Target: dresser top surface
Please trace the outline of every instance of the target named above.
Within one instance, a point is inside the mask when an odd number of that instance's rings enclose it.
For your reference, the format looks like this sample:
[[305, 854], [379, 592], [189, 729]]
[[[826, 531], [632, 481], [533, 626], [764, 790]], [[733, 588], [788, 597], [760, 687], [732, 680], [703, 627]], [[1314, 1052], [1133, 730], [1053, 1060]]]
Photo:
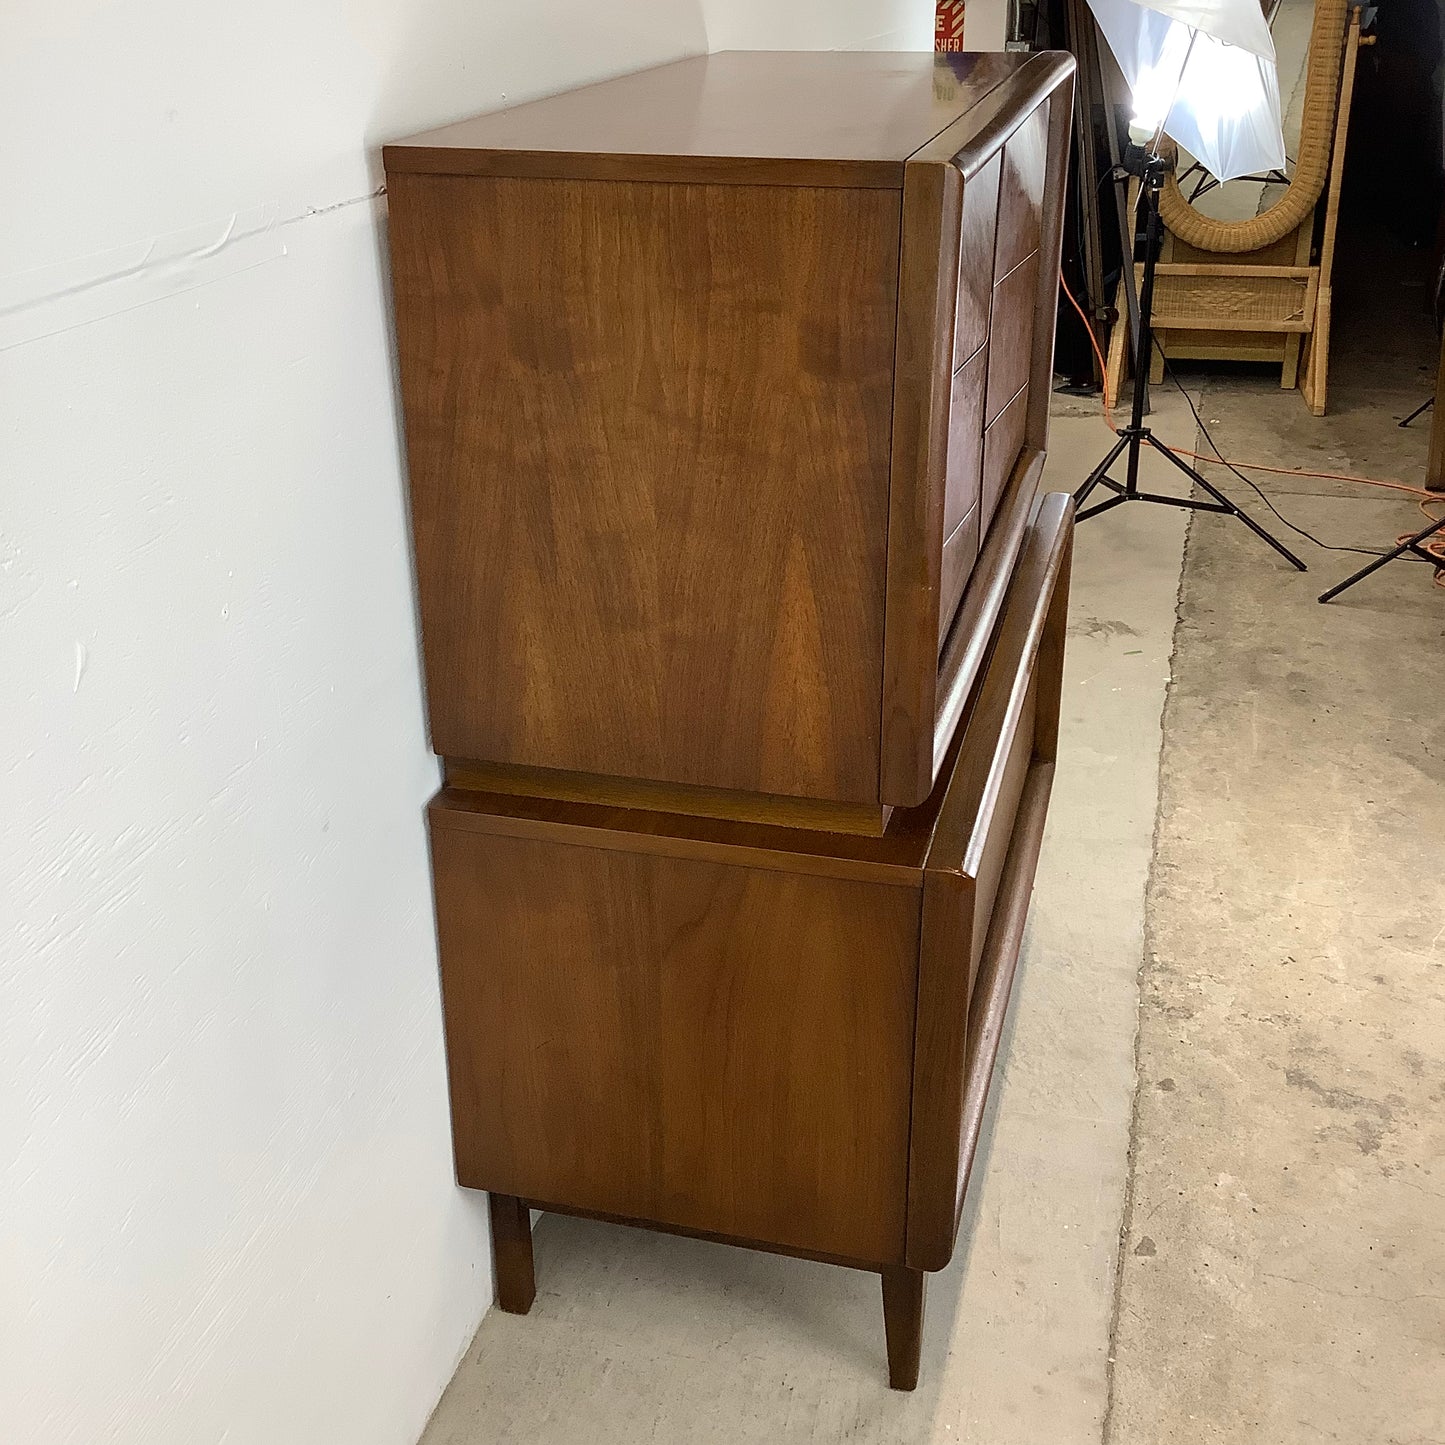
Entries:
[[732, 52], [693, 57], [426, 131], [385, 147], [386, 166], [392, 171], [488, 173], [487, 157], [510, 153], [748, 161], [792, 161], [896, 167], [1028, 64], [1033, 56], [991, 53], [936, 55], [925, 52]]

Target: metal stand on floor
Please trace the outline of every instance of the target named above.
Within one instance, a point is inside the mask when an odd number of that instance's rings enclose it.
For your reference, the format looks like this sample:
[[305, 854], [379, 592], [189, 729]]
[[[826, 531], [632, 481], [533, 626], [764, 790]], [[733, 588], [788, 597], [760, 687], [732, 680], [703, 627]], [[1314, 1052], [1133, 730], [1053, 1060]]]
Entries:
[[1403, 542], [1389, 552], [1378, 557], [1343, 581], [1319, 596], [1318, 601], [1322, 604], [1327, 602], [1392, 561], [1408, 552], [1429, 563], [1437, 569], [1445, 567], [1445, 560], [1429, 552], [1423, 545], [1427, 539], [1445, 529], [1445, 516]]
[[[1130, 146], [1123, 164], [1130, 173], [1140, 175], [1146, 205], [1145, 258], [1139, 298], [1139, 322], [1135, 336], [1133, 405], [1129, 424], [1118, 431], [1116, 443], [1075, 493], [1079, 522], [1129, 501], [1141, 501], [1233, 515], [1300, 571], [1307, 571], [1305, 564], [1158, 438], [1144, 422], [1146, 387], [1152, 341], [1152, 306], [1157, 262], [1162, 240], [1159, 200], [1168, 163], [1157, 153]], [[1139, 456], [1145, 444], [1157, 451], [1213, 500], [1206, 500], [1140, 491], [1138, 484]], [[1081, 509], [1088, 496], [1101, 485], [1115, 494], [1085, 510]], [[1126, 453], [1126, 480], [1122, 484], [1109, 475], [1109, 468]]]

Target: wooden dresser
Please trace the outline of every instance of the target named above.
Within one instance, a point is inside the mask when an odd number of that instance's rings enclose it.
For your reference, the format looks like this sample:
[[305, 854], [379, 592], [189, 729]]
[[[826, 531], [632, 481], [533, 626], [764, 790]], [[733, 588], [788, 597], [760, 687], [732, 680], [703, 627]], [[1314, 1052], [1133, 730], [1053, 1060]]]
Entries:
[[431, 735], [447, 775], [430, 813], [457, 1170], [462, 1185], [490, 1190], [500, 1305], [525, 1311], [534, 1294], [529, 1207], [589, 1214], [869, 1268], [882, 1274], [892, 1384], [911, 1388], [917, 1375], [924, 1274], [949, 1260], [1030, 893], [1054, 760], [1072, 516], [1066, 497], [1040, 497], [1073, 66], [1067, 56], [777, 53], [702, 56], [446, 127], [386, 148], [392, 266]]

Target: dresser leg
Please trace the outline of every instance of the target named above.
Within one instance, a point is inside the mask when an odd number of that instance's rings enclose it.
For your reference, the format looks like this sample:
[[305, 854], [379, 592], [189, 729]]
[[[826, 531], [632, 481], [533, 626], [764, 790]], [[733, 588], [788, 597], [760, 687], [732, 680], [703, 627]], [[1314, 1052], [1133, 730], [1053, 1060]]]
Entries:
[[523, 1201], [513, 1196], [491, 1193], [489, 1199], [493, 1257], [499, 1308], [508, 1313], [527, 1314], [535, 1299], [535, 1277], [530, 1212]]
[[890, 1266], [882, 1270], [882, 1285], [890, 1385], [895, 1390], [913, 1390], [918, 1382], [922, 1337], [926, 1276], [923, 1271], [902, 1266]]

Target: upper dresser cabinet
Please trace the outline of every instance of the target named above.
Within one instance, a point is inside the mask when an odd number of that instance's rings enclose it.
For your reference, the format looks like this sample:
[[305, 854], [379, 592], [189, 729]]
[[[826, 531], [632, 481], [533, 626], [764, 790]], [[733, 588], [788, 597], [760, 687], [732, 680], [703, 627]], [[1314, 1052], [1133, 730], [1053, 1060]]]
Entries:
[[385, 148], [390, 239], [431, 735], [449, 766], [534, 770], [885, 810], [926, 799], [986, 654], [1022, 540], [1045, 445], [1073, 62], [1065, 55], [765, 53], [697, 57], [445, 127]]

